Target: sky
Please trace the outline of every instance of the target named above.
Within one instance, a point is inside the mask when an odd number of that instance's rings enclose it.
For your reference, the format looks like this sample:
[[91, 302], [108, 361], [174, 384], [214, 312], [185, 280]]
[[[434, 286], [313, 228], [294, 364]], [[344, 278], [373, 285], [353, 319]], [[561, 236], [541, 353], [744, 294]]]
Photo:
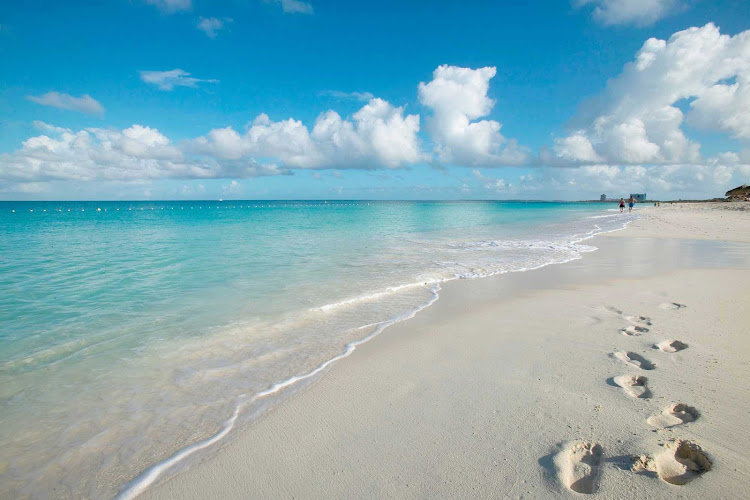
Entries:
[[615, 198], [645, 192], [652, 199], [711, 198], [750, 181], [750, 8], [745, 0], [512, 0], [502, 1], [382, 0], [378, 1], [268, 0], [96, 0], [60, 2], [28, 0], [0, 3], [0, 200], [281, 199], [525, 199], [572, 200]]

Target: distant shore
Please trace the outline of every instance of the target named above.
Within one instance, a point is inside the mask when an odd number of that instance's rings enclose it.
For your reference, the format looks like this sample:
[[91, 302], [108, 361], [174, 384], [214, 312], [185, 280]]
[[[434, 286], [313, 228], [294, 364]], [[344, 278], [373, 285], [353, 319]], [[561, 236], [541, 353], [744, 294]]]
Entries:
[[743, 427], [750, 410], [750, 341], [747, 312], [750, 303], [750, 203], [676, 204], [640, 210], [641, 217], [626, 229], [589, 240], [601, 250], [570, 263], [522, 273], [447, 283], [437, 303], [412, 319], [395, 325], [326, 371], [315, 384], [285, 402], [236, 435], [211, 457], [145, 492], [140, 498], [515, 498], [568, 498], [571, 490], [607, 498], [738, 498], [750, 480], [750, 437]]

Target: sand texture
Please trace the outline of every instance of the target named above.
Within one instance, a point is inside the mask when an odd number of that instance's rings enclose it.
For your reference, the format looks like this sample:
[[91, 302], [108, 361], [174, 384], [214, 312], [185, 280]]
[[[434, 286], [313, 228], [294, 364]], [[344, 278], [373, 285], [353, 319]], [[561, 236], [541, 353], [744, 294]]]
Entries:
[[323, 498], [569, 498], [584, 495], [601, 498], [746, 498], [750, 481], [750, 287], [750, 215], [745, 204], [663, 206], [639, 211], [644, 216], [625, 230], [589, 240], [601, 250], [567, 264], [479, 280], [463, 280], [446, 284], [437, 303], [409, 320], [393, 326], [323, 373], [317, 381], [225, 440], [223, 445], [185, 471], [169, 474], [138, 498], [172, 499]]

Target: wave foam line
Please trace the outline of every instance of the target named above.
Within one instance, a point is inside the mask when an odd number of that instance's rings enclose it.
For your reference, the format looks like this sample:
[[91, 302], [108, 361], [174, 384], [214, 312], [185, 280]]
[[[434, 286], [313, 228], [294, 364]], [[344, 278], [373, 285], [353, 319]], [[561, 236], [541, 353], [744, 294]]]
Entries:
[[399, 317], [383, 322], [371, 333], [363, 338], [346, 344], [344, 351], [338, 355], [324, 362], [313, 370], [303, 375], [297, 375], [275, 384], [269, 388], [256, 394], [248, 400], [242, 400], [246, 395], [239, 396], [240, 401], [237, 405], [232, 415], [226, 422], [220, 431], [210, 437], [183, 448], [168, 458], [149, 467], [133, 480], [125, 486], [114, 500], [132, 500], [142, 493], [158, 479], [160, 475], [189, 456], [216, 443], [225, 437], [233, 428], [242, 410], [247, 406], [258, 400], [277, 393], [297, 383], [316, 376], [334, 363], [352, 354], [356, 348], [372, 339], [393, 324], [412, 318], [419, 312], [435, 303], [439, 297], [440, 285], [436, 284], [431, 290], [432, 296], [428, 302]]
[[434, 280], [426, 282], [418, 282], [389, 287], [382, 291], [370, 294], [366, 294], [337, 302], [310, 309], [310, 311], [317, 311], [328, 312], [338, 308], [347, 306], [362, 302], [370, 301], [379, 298], [408, 289], [423, 287], [428, 284], [433, 285], [439, 282], [437, 281]]

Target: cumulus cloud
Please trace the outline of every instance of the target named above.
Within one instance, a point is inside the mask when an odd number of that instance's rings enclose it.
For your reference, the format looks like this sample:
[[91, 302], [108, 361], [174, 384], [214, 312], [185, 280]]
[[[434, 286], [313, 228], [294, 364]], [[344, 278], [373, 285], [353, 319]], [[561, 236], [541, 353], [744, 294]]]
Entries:
[[476, 120], [489, 114], [494, 106], [494, 101], [487, 96], [490, 80], [496, 75], [496, 68], [490, 67], [475, 69], [445, 65], [441, 65], [433, 73], [433, 78], [429, 83], [420, 82], [418, 89], [419, 99], [422, 104], [432, 110], [433, 114], [427, 121], [427, 127], [435, 144], [435, 152], [439, 161], [446, 163], [465, 166], [517, 165], [525, 163], [528, 158], [528, 151], [512, 139], [508, 140], [500, 132], [501, 124], [493, 120]]
[[148, 4], [155, 6], [160, 10], [166, 13], [174, 13], [180, 11], [187, 11], [191, 10], [192, 6], [191, 0], [143, 0]]
[[[697, 97], [690, 105], [692, 110], [688, 115], [688, 123], [699, 128], [725, 132], [738, 139], [750, 140], [750, 68], [750, 60], [745, 57], [745, 70], [737, 73], [735, 83], [718, 83], [708, 88]], [[750, 56], [750, 36], [746, 36], [747, 42], [745, 49], [746, 56]]]
[[632, 62], [628, 63], [621, 74], [609, 82], [604, 94], [588, 103], [587, 109], [576, 121], [579, 127], [566, 137], [556, 139], [552, 155], [540, 154], [546, 164], [606, 163], [635, 164], [703, 164], [699, 144], [687, 138], [682, 128], [685, 121], [697, 127], [728, 134], [739, 139], [750, 139], [750, 30], [733, 36], [722, 35], [717, 27], [710, 23], [700, 28], [695, 27], [676, 33], [668, 41], [652, 38], [646, 41]]
[[157, 86], [160, 90], [173, 90], [176, 86], [191, 87], [195, 87], [200, 83], [218, 83], [217, 79], [202, 79], [191, 77], [189, 73], [181, 69], [174, 69], [166, 71], [139, 71], [140, 77], [143, 82]]
[[6, 182], [20, 183], [58, 181], [82, 181], [111, 180], [121, 181], [173, 179], [242, 178], [289, 173], [287, 169], [280, 168], [273, 164], [263, 165], [251, 159], [239, 161], [223, 161], [186, 154], [156, 129], [136, 124], [124, 130], [92, 128], [77, 131], [56, 127], [42, 123], [36, 123], [45, 134], [27, 139], [17, 151], [0, 154], [0, 179]]
[[75, 97], [69, 94], [54, 92], [49, 92], [40, 96], [27, 96], [27, 99], [41, 105], [53, 107], [60, 109], [70, 110], [86, 114], [93, 115], [103, 116], [105, 112], [105, 108], [98, 101], [87, 94], [79, 97]]
[[193, 140], [191, 144], [192, 151], [222, 159], [240, 159], [250, 157], [271, 157], [277, 159], [286, 167], [301, 168], [395, 168], [423, 160], [417, 135], [420, 120], [418, 115], [404, 115], [403, 108], [393, 106], [380, 98], [374, 98], [354, 114], [351, 119], [344, 119], [333, 110], [319, 115], [311, 131], [300, 121], [292, 119], [273, 121], [265, 114], [257, 116], [245, 133], [241, 134], [230, 127], [210, 131], [206, 136]]
[[213, 17], [208, 18], [200, 17], [197, 24], [197, 28], [205, 33], [209, 38], [215, 38], [218, 34], [218, 32], [225, 28], [226, 23], [232, 22], [231, 18], [220, 19]]
[[264, 0], [268, 3], [273, 3], [281, 5], [283, 12], [287, 13], [312, 14], [314, 13], [313, 7], [310, 3], [299, 0]]
[[578, 7], [589, 5], [594, 5], [593, 16], [596, 21], [604, 25], [623, 25], [648, 26], [665, 17], [681, 10], [686, 6], [680, 0], [574, 0], [574, 5]]

